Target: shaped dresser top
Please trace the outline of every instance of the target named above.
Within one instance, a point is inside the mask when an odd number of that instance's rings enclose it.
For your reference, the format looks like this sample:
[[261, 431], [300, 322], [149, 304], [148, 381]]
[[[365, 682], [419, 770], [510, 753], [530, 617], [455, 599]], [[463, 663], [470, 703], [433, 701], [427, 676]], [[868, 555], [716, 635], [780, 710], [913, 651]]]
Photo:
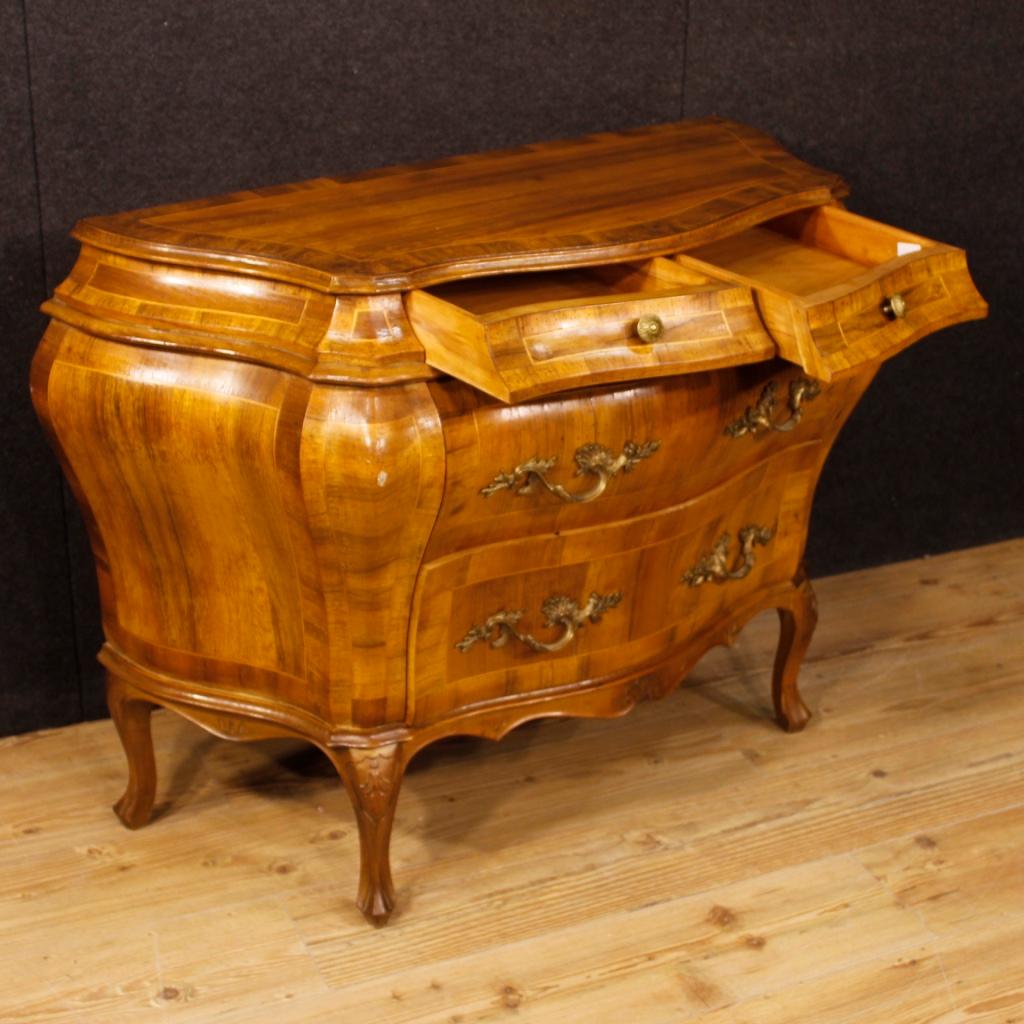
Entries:
[[666, 253], [711, 241], [792, 210], [823, 204], [848, 192], [841, 178], [799, 161], [764, 134], [734, 122], [711, 118], [540, 144], [242, 192], [81, 221], [73, 232], [80, 241], [124, 255], [193, 267], [226, 270], [305, 285], [327, 292], [370, 293], [391, 292], [482, 274], [612, 262]]

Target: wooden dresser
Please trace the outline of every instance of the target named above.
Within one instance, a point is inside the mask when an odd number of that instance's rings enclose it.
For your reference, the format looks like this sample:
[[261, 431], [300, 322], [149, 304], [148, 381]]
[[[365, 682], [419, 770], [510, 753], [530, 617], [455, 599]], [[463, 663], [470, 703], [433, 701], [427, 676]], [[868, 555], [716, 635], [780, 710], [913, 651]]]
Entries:
[[148, 821], [156, 783], [148, 715], [163, 704], [227, 739], [299, 736], [321, 747], [339, 771], [356, 810], [361, 841], [360, 909], [381, 924], [395, 903], [387, 850], [401, 779], [411, 756], [436, 739], [460, 733], [498, 738], [525, 720], [552, 715], [615, 716], [674, 689], [697, 660], [764, 608], [777, 608], [782, 622], [772, 692], [780, 725], [798, 731], [809, 719], [795, 681], [815, 623], [815, 601], [801, 564], [815, 484], [832, 442], [881, 362], [941, 326], [986, 315], [960, 250], [847, 212], [842, 179], [802, 163], [760, 132], [712, 118], [280, 186], [83, 221], [74, 229], [82, 254], [44, 309], [52, 320], [33, 363], [32, 396], [89, 526], [103, 607], [110, 710], [129, 759], [129, 784], [115, 810], [130, 829]]

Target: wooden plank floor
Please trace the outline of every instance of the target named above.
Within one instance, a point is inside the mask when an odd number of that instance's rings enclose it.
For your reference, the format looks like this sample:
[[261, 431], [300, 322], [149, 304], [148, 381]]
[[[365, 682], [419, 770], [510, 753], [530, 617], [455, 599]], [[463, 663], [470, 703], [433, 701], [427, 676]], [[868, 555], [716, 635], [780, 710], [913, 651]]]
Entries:
[[392, 846], [400, 909], [385, 930], [370, 929], [353, 907], [357, 843], [350, 808], [323, 755], [288, 741], [246, 745], [218, 741], [163, 711], [156, 716], [161, 812], [152, 825], [134, 834], [120, 828], [109, 808], [125, 780], [122, 756], [108, 721], [0, 740], [0, 1022], [216, 1021], [287, 1024], [482, 1024], [488, 1022], [811, 1024], [1007, 1024], [1024, 1020], [1024, 540], [820, 581], [821, 622], [803, 673], [803, 692], [816, 717], [803, 735], [787, 737], [768, 722], [768, 673], [775, 636], [774, 615], [756, 619], [733, 649], [711, 652], [682, 691], [616, 722], [561, 721], [525, 726], [500, 744], [456, 740], [428, 750], [410, 768]]

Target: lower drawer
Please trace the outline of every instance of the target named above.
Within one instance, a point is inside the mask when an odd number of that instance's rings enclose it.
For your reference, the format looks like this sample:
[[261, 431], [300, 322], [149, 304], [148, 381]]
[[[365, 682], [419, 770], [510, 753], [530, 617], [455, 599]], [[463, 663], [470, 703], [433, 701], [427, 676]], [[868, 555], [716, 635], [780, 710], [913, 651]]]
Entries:
[[706, 495], [667, 510], [599, 528], [587, 528], [486, 546], [431, 562], [421, 570], [410, 635], [410, 712], [415, 725], [425, 725], [464, 708], [548, 690], [578, 686], [667, 658], [691, 636], [729, 615], [730, 606], [746, 600], [755, 590], [792, 579], [802, 555], [811, 498], [826, 446], [810, 441], [759, 463]]

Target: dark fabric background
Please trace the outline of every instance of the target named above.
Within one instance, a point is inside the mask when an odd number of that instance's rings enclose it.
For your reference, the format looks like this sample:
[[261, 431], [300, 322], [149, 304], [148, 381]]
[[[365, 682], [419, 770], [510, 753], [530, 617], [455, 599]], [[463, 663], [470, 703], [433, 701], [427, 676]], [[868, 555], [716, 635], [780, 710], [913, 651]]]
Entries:
[[1021, 204], [1024, 14], [1019, 2], [788, 0], [651, 0], [641, 5], [612, 0], [288, 0], [160, 0], [143, 4], [113, 0], [0, 0], [1, 107], [3, 130], [0, 327], [6, 365], [0, 386], [0, 492], [6, 537], [0, 548], [0, 735], [102, 715], [102, 679], [94, 657], [101, 641], [95, 582], [81, 522], [31, 412], [27, 390], [28, 361], [45, 324], [35, 308], [71, 267], [75, 251], [67, 233], [78, 217], [230, 190], [529, 141], [715, 113], [753, 123], [808, 160], [844, 174], [853, 185], [852, 209], [967, 248], [977, 283], [994, 310], [989, 321], [947, 330], [886, 366], [836, 446], [819, 491], [807, 561], [817, 575], [992, 541], [1023, 533], [1021, 374], [1013, 327], [1024, 315], [1016, 247]]

